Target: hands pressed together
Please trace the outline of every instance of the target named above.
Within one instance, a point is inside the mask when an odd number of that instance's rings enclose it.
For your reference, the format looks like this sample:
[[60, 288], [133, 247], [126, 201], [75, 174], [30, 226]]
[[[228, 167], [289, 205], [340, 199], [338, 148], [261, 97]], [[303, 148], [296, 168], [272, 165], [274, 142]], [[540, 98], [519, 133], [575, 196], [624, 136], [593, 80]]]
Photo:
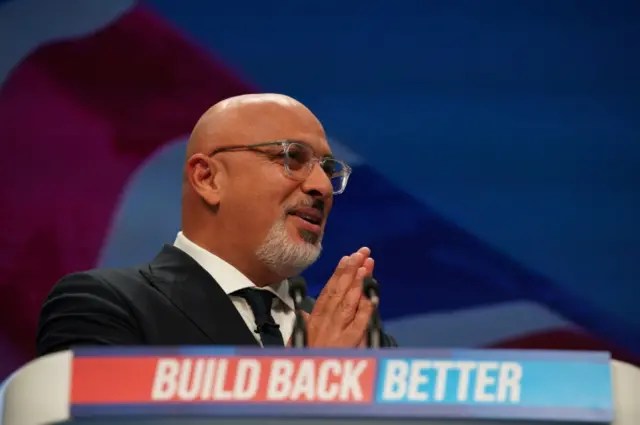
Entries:
[[363, 247], [351, 255], [343, 257], [340, 261], [334, 273], [318, 297], [311, 314], [305, 314], [308, 330], [308, 346], [316, 348], [352, 348], [364, 346], [366, 342], [366, 329], [372, 313], [372, 305], [363, 293], [362, 287], [364, 277], [373, 275], [374, 261], [370, 256], [371, 252], [369, 248]]

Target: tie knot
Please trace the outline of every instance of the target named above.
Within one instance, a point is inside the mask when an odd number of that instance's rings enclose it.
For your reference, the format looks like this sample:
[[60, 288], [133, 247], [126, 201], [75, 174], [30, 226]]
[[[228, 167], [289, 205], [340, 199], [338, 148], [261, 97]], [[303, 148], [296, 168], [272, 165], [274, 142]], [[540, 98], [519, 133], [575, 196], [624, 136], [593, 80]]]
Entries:
[[273, 300], [275, 296], [272, 292], [255, 288], [245, 288], [235, 292], [234, 294], [246, 300], [254, 314], [257, 322], [267, 322], [269, 317], [271, 317], [271, 311]]

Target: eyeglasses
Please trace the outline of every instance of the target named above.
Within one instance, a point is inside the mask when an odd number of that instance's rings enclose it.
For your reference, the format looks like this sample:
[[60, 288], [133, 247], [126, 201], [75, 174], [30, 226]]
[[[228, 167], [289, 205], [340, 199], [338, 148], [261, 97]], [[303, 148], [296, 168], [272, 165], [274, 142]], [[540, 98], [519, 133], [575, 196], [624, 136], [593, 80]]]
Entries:
[[343, 193], [345, 189], [352, 170], [351, 167], [344, 162], [330, 156], [318, 157], [310, 146], [299, 142], [283, 140], [278, 141], [246, 145], [220, 147], [209, 154], [209, 156], [213, 156], [219, 153], [246, 150], [252, 151], [264, 155], [272, 161], [282, 164], [287, 176], [297, 180], [305, 180], [311, 173], [316, 163], [318, 163], [331, 182], [334, 196]]

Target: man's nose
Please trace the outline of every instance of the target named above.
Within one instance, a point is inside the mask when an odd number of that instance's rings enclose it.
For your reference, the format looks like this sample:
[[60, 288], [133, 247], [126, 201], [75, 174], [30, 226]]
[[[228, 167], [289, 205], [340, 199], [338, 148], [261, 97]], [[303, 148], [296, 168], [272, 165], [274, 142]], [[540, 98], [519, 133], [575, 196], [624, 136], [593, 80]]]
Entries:
[[333, 194], [333, 187], [329, 177], [318, 163], [315, 163], [308, 177], [302, 184], [302, 190], [315, 198], [324, 199], [331, 197]]

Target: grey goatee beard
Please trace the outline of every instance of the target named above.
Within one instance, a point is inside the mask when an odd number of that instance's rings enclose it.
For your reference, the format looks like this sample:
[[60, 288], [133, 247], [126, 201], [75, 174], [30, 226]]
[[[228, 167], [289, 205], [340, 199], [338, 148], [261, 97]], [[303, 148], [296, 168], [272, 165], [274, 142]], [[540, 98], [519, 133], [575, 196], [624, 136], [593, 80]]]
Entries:
[[293, 240], [286, 230], [286, 215], [274, 223], [264, 241], [256, 252], [257, 258], [278, 275], [288, 278], [299, 274], [314, 263], [319, 257], [322, 250], [322, 237], [305, 230], [300, 231], [300, 235], [304, 242], [302, 243]]

